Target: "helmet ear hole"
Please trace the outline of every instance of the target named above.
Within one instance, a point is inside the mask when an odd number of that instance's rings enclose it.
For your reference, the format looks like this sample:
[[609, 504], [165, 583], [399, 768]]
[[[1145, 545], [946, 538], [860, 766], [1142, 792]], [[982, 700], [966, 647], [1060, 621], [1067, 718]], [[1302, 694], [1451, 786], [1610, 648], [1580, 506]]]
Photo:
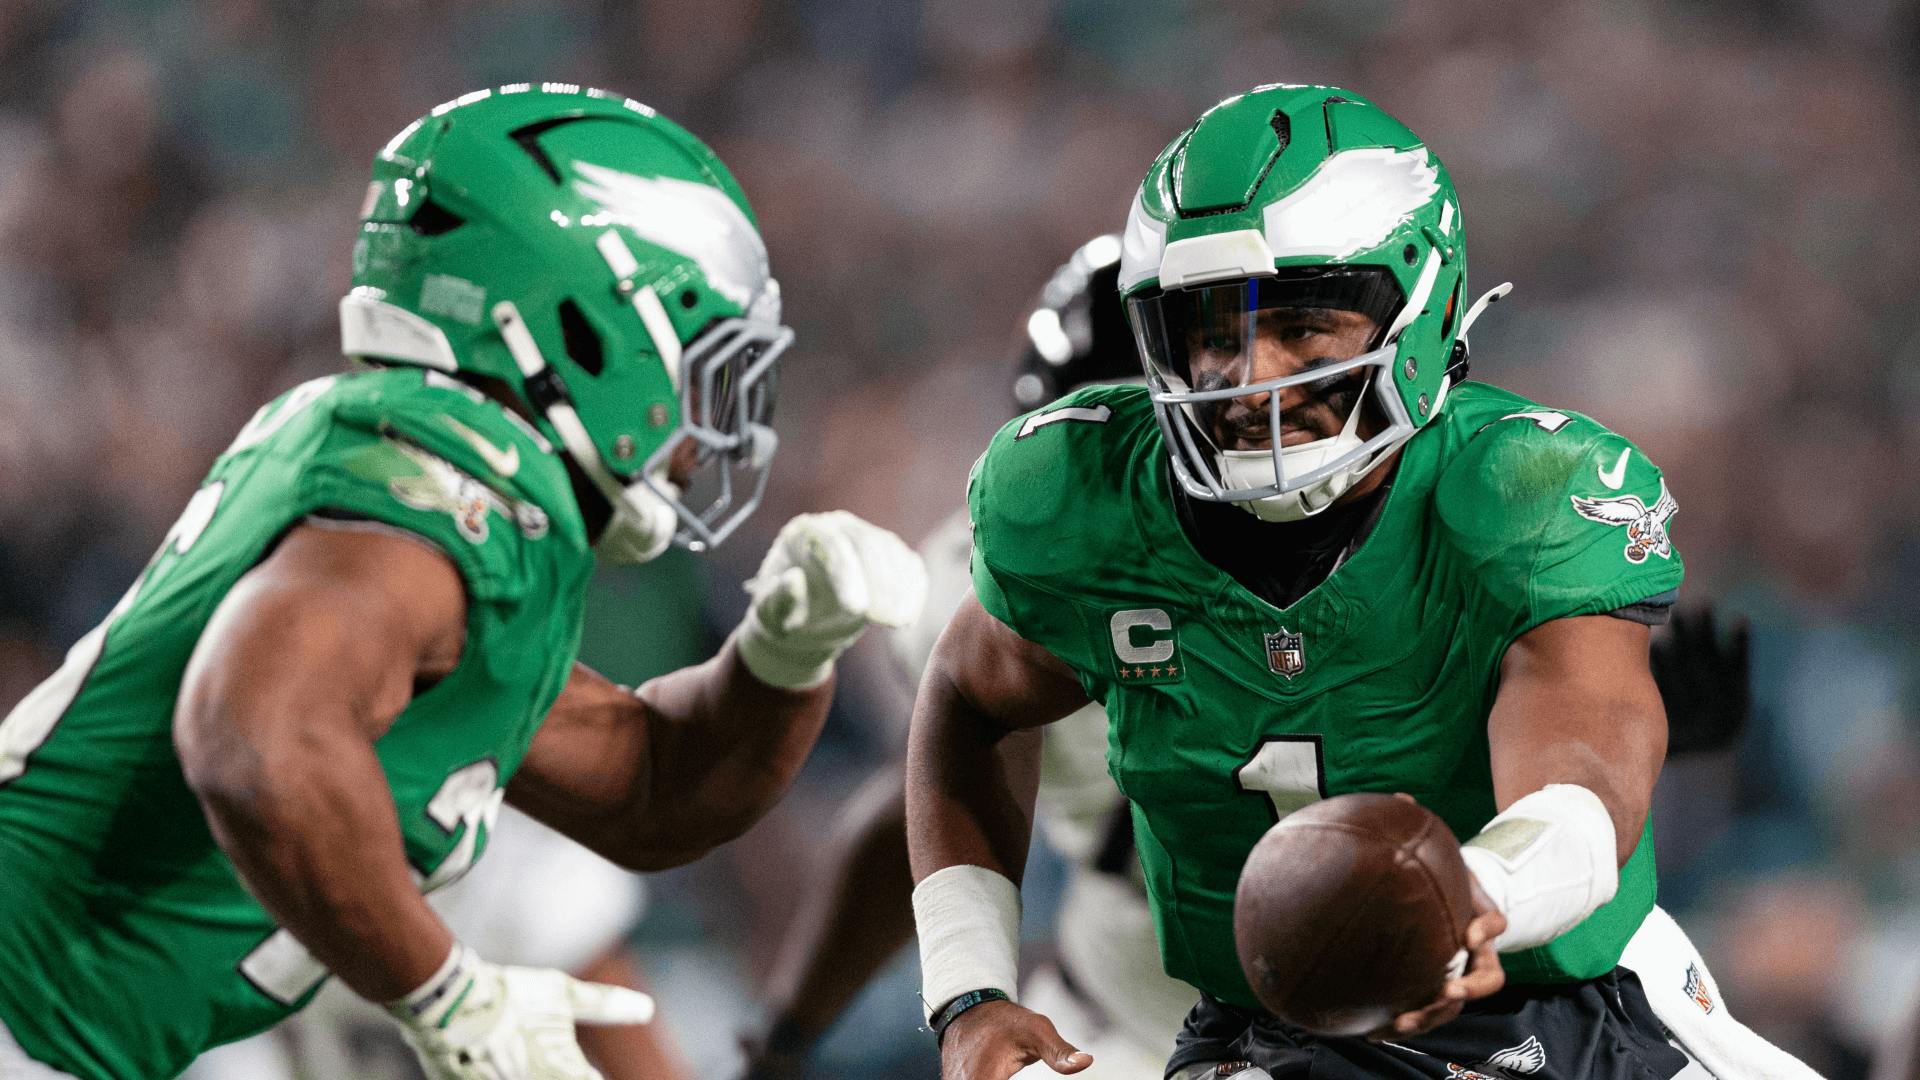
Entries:
[[567, 299], [558, 304], [558, 315], [565, 350], [570, 359], [588, 374], [597, 377], [604, 368], [604, 352], [601, 338], [572, 299]]

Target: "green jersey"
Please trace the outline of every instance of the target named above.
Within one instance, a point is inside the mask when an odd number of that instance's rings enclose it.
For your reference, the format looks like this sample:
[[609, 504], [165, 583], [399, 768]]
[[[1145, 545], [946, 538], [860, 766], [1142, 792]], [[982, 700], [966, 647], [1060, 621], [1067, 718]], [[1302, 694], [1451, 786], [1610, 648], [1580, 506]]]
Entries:
[[[1290, 608], [1275, 608], [1197, 554], [1177, 517], [1164, 444], [1144, 387], [1090, 387], [1005, 427], [976, 466], [970, 485], [976, 595], [989, 613], [1067, 663], [1110, 715], [1108, 767], [1132, 806], [1136, 838], [1168, 972], [1221, 999], [1258, 1007], [1236, 959], [1233, 896], [1246, 855], [1277, 818], [1317, 799], [1350, 792], [1409, 792], [1467, 839], [1496, 814], [1486, 729], [1504, 651], [1520, 634], [1549, 619], [1614, 611], [1672, 592], [1683, 574], [1665, 531], [1674, 506], [1659, 471], [1629, 443], [1589, 419], [1474, 382], [1452, 389], [1444, 413], [1405, 444], [1379, 519], [1351, 556]], [[1652, 841], [1644, 834], [1612, 901], [1552, 944], [1503, 957], [1510, 980], [1545, 982], [1588, 979], [1610, 970], [1655, 899]]]
[[302, 385], [262, 409], [224, 453], [139, 580], [100, 626], [75, 645], [64, 666], [0, 724], [0, 1021], [33, 1057], [86, 1080], [146, 1080], [174, 1075], [206, 1048], [263, 1030], [305, 1003], [327, 974], [251, 897], [211, 835], [175, 753], [170, 727], [183, 672], [206, 623], [228, 591], [290, 528], [313, 516], [346, 519], [342, 527], [402, 530], [438, 548], [458, 567], [469, 599], [465, 644], [457, 669], [414, 699], [375, 746], [396, 806], [407, 855], [424, 890], [457, 879], [481, 853], [505, 785], [568, 676], [578, 646], [581, 605], [593, 558], [563, 464], [534, 429], [461, 383], [420, 369], [382, 369], [328, 377]]

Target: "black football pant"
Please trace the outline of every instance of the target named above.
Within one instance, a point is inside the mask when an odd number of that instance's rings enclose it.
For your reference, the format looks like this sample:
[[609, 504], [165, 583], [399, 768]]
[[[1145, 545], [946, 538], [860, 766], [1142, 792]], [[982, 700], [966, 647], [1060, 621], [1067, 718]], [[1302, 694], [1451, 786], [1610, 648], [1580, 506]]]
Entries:
[[1651, 1011], [1637, 976], [1622, 967], [1589, 982], [1549, 986], [1512, 986], [1490, 997], [1469, 1003], [1457, 1019], [1426, 1035], [1384, 1044], [1357, 1038], [1316, 1036], [1285, 1024], [1270, 1014], [1240, 1009], [1205, 995], [1189, 1014], [1166, 1073], [1171, 1078], [1184, 1072], [1209, 1080], [1266, 1073], [1276, 1080], [1670, 1080], [1709, 1075], [1667, 1042], [1666, 1031]]

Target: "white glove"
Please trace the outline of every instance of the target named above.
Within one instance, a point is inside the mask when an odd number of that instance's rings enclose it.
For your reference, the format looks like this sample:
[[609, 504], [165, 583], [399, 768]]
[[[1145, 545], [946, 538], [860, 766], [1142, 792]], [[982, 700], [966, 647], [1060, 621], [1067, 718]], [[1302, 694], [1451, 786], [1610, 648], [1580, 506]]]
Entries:
[[649, 996], [627, 988], [583, 982], [557, 970], [502, 966], [485, 962], [464, 945], [458, 944], [434, 979], [387, 1008], [398, 1019], [429, 1080], [603, 1080], [602, 1074], [590, 1066], [576, 1041], [575, 1023], [638, 1024], [651, 1020], [655, 1005]]
[[896, 535], [844, 511], [795, 516], [779, 532], [756, 576], [745, 584], [753, 601], [740, 629], [737, 647], [744, 664], [762, 682], [792, 690], [819, 686], [830, 676], [833, 662], [859, 638], [869, 624], [903, 627], [920, 617], [926, 594], [926, 574], [921, 558]]

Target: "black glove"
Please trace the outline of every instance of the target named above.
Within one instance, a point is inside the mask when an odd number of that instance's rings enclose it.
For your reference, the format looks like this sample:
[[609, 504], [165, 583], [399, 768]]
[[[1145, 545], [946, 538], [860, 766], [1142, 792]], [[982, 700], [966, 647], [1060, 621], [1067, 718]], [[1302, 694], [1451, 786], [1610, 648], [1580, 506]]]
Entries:
[[741, 1039], [746, 1065], [737, 1080], [798, 1080], [805, 1075], [805, 1062], [813, 1046], [818, 1040], [818, 1035], [804, 1030], [800, 1025], [789, 1020], [776, 1022], [762, 1037]]
[[1675, 608], [1666, 627], [1654, 631], [1651, 648], [1651, 670], [1664, 702], [1669, 724], [1669, 755], [1682, 755], [1724, 750], [1733, 746], [1748, 720], [1751, 706], [1749, 627], [1745, 618], [1734, 618], [1724, 639], [1717, 627], [1712, 605], [1702, 605]]

